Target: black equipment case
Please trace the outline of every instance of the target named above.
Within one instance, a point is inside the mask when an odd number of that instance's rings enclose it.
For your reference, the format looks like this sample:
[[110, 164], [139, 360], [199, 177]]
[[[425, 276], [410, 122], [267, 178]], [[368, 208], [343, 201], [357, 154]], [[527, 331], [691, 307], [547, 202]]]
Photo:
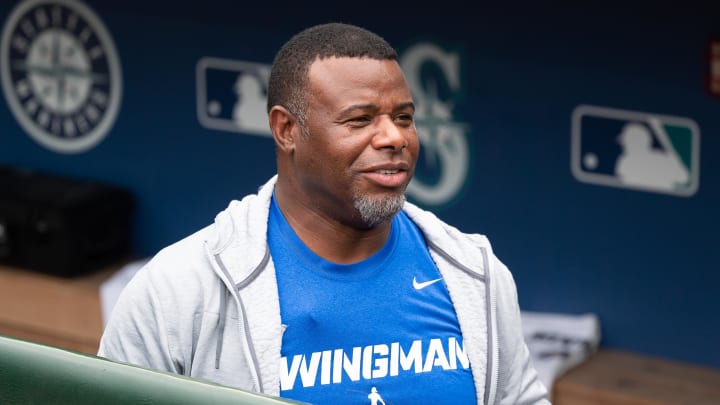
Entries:
[[0, 166], [0, 264], [22, 268], [65, 277], [69, 277], [93, 271], [127, 258], [131, 250], [133, 198], [130, 192], [118, 186], [4, 166]]

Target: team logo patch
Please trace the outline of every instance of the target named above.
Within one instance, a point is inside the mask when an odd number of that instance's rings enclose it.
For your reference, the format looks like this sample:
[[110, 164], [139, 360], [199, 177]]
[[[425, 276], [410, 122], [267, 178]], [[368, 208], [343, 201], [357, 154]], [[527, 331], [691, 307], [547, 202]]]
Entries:
[[600, 185], [681, 196], [691, 196], [697, 191], [699, 184], [700, 135], [697, 124], [688, 118], [583, 105], [575, 109], [572, 116], [571, 165], [573, 175], [580, 181]]
[[267, 86], [271, 67], [266, 64], [225, 59], [205, 57], [198, 62], [196, 68], [197, 114], [199, 122], [206, 128], [224, 131], [237, 132], [269, 137], [272, 135], [269, 128], [266, 109], [267, 97]]
[[76, 0], [26, 0], [19, 3], [11, 12], [4, 26], [0, 46], [0, 69], [3, 91], [11, 112], [24, 130], [36, 141], [51, 150], [63, 153], [78, 153], [93, 147], [103, 139], [114, 124], [120, 106], [122, 87], [122, 75], [116, 49], [111, 37], [99, 17], [87, 6]]

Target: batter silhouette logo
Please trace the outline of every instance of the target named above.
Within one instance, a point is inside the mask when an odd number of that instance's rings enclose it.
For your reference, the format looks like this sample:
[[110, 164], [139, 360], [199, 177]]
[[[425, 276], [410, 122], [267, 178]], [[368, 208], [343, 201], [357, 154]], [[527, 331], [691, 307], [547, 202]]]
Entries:
[[197, 64], [196, 70], [197, 110], [198, 120], [204, 127], [221, 131], [238, 132], [254, 135], [270, 137], [271, 133], [269, 128], [266, 109], [267, 97], [267, 85], [271, 69], [270, 65], [252, 62], [217, 58], [203, 57]]
[[120, 106], [122, 87], [122, 74], [116, 49], [113, 40], [98, 16], [82, 2], [75, 0], [26, 0], [18, 3], [7, 18], [2, 33], [0, 45], [0, 72], [4, 94], [11, 111], [22, 128], [38, 143], [54, 151], [64, 153], [78, 153], [93, 147], [103, 139], [112, 127]]
[[582, 182], [612, 187], [625, 188], [640, 191], [689, 197], [695, 194], [699, 187], [700, 133], [696, 123], [688, 118], [586, 105], [576, 107], [572, 115], [571, 154], [571, 169], [575, 178]]
[[459, 53], [446, 51], [435, 43], [420, 42], [405, 50], [400, 57], [400, 63], [411, 89], [416, 107], [415, 119], [418, 136], [421, 147], [421, 154], [417, 164], [414, 178], [407, 188], [407, 194], [421, 204], [433, 206], [440, 206], [448, 203], [460, 194], [467, 181], [470, 164], [470, 150], [468, 143], [466, 124], [456, 121], [453, 115], [453, 109], [462, 93], [460, 57]]

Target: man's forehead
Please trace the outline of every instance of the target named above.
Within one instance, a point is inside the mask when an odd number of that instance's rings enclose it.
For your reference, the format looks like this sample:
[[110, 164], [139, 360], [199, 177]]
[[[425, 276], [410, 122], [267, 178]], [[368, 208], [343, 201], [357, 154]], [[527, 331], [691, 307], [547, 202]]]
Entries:
[[309, 66], [308, 73], [308, 77], [311, 81], [318, 80], [322, 81], [335, 80], [342, 82], [347, 82], [369, 80], [381, 80], [384, 78], [392, 78], [405, 80], [404, 73], [396, 60], [392, 59], [377, 59], [366, 57], [327, 57], [325, 58], [318, 58]]
[[384, 95], [383, 99], [394, 104], [412, 102], [412, 95], [402, 71], [397, 61], [390, 59], [381, 59], [349, 57], [335, 57], [316, 60], [311, 67], [308, 77], [308, 84], [310, 91], [309, 97], [314, 98], [318, 97], [323, 98], [330, 97], [335, 99], [339, 98], [343, 100], [342, 104], [348, 105], [357, 104], [364, 104], [380, 95]]

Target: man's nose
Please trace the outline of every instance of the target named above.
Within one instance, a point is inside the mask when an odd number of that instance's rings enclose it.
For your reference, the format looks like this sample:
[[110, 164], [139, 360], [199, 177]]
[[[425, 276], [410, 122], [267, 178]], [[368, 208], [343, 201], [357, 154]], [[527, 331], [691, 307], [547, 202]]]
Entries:
[[395, 151], [398, 151], [408, 146], [407, 133], [395, 123], [391, 117], [382, 116], [378, 124], [378, 131], [373, 140], [374, 146], [378, 149], [391, 149]]

